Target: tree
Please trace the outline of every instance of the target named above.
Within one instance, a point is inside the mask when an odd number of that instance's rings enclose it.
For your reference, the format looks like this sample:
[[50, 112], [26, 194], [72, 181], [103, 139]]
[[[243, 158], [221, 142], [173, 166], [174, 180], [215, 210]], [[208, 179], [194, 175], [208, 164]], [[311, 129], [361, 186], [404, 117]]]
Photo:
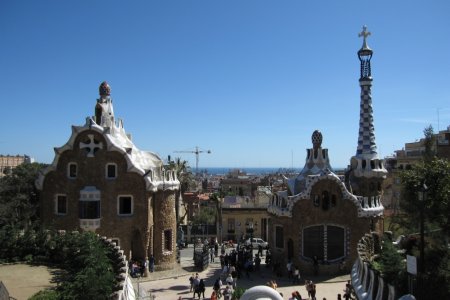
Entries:
[[197, 215], [192, 220], [194, 225], [207, 224], [212, 224], [215, 220], [216, 216], [216, 212], [215, 208], [207, 207], [202, 207]]
[[37, 178], [39, 173], [45, 166], [44, 164], [36, 163], [24, 163], [13, 169], [11, 173], [1, 178], [0, 179], [0, 228], [6, 225], [13, 225], [23, 229], [25, 229], [32, 225], [32, 223], [38, 220], [38, 204], [39, 206], [38, 194], [34, 183]]
[[[400, 176], [403, 185], [401, 207], [405, 214], [402, 226], [409, 231], [408, 234], [417, 235], [419, 222], [422, 212], [424, 220], [425, 238], [423, 245], [425, 252], [425, 257], [424, 261], [425, 267], [424, 274], [421, 274], [428, 287], [428, 296], [433, 299], [440, 299], [447, 298], [450, 294], [450, 279], [448, 241], [450, 230], [449, 218], [450, 214], [450, 163], [448, 160], [436, 157], [432, 151], [433, 139], [432, 127], [430, 126], [424, 129], [425, 138], [424, 141], [425, 150], [423, 154], [423, 161], [410, 169], [402, 172]], [[427, 187], [425, 197], [419, 201], [419, 194], [425, 185]], [[417, 254], [417, 250], [412, 254]]]
[[176, 212], [177, 228], [182, 222], [186, 216], [187, 212], [186, 206], [184, 214], [180, 216], [181, 205], [185, 206], [184, 200], [183, 202], [182, 196], [185, 192], [190, 190], [196, 186], [194, 178], [187, 161], [181, 159], [178, 157], [174, 160], [169, 162], [168, 168], [176, 173], [177, 177], [180, 182], [180, 190], [176, 194]]
[[425, 162], [429, 162], [434, 158], [435, 154], [433, 150], [433, 146], [435, 143], [435, 138], [432, 125], [427, 126], [423, 131], [424, 135], [424, 145], [425, 149], [423, 154], [423, 158]]

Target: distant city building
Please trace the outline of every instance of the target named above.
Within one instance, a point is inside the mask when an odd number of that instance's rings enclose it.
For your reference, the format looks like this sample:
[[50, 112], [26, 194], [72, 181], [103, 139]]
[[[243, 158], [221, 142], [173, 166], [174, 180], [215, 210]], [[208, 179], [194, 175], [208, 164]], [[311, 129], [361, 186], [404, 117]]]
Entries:
[[41, 206], [41, 219], [44, 224], [62, 230], [79, 230], [92, 231], [110, 238], [117, 242], [129, 258], [140, 260], [148, 259], [152, 253], [155, 259], [155, 269], [170, 269], [176, 264], [176, 234], [175, 197], [180, 184], [174, 172], [166, 169], [158, 155], [138, 149], [124, 129], [122, 120], [115, 119], [109, 85], [104, 81], [100, 86], [100, 96], [95, 107], [95, 117], [86, 117], [86, 123], [81, 126], [72, 126], [72, 133], [68, 141], [62, 147], [56, 148], [53, 162], [38, 178], [36, 185], [40, 192]]
[[225, 196], [221, 205], [222, 221], [220, 228], [222, 229], [221, 236], [221, 240], [229, 240], [238, 241], [250, 237], [250, 232], [253, 237], [258, 237], [267, 241], [268, 235], [268, 223], [269, 215], [267, 210], [271, 197], [270, 187], [259, 186], [254, 197], [248, 196]]
[[0, 155], [0, 177], [2, 177], [6, 175], [11, 173], [12, 169], [13, 169], [23, 163], [33, 163], [34, 159], [26, 155], [18, 155], [14, 156], [10, 155]]
[[[401, 190], [402, 188], [400, 177], [401, 170], [408, 170], [413, 166], [423, 161], [423, 157], [425, 150], [425, 139], [423, 138], [417, 141], [405, 143], [404, 149], [396, 150], [394, 156], [388, 157], [385, 158], [388, 175], [383, 188], [384, 192], [383, 199], [383, 205], [385, 206], [387, 215], [395, 214], [400, 211]], [[450, 125], [444, 130], [440, 131], [434, 135], [435, 142], [432, 145], [431, 150], [437, 157], [442, 158], [450, 159]]]
[[331, 167], [327, 149], [322, 148], [322, 134], [317, 130], [312, 133], [312, 148], [307, 149], [306, 162], [299, 175], [292, 178], [285, 178], [287, 190], [274, 192], [268, 211], [271, 215], [269, 223], [269, 243], [272, 248], [274, 262], [280, 262], [283, 267], [288, 260], [306, 273], [312, 274], [316, 264], [320, 274], [335, 274], [344, 270], [348, 272], [357, 257], [356, 245], [362, 236], [371, 231], [382, 232], [382, 218], [384, 209], [381, 202], [382, 184], [387, 172], [383, 160], [378, 157], [374, 131], [371, 89], [372, 81], [370, 60], [373, 52], [367, 45], [366, 38], [369, 34], [364, 26], [362, 35], [364, 39], [362, 48], [357, 52], [362, 66], [359, 82], [361, 90], [359, 132], [356, 154], [351, 158], [349, 167], [343, 175], [337, 175]]

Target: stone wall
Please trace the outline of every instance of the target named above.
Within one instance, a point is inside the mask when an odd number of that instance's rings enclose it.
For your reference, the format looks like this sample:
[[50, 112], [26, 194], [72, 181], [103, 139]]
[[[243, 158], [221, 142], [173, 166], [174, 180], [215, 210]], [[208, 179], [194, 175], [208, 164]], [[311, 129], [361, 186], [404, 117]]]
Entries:
[[[269, 230], [269, 238], [270, 244], [273, 250], [274, 261], [280, 261], [282, 266], [285, 266], [288, 259], [288, 240], [292, 240], [293, 245], [292, 262], [299, 267], [301, 272], [307, 274], [313, 273], [313, 268], [312, 259], [303, 256], [303, 230], [309, 226], [326, 225], [338, 226], [344, 229], [345, 247], [346, 254], [342, 259], [333, 261], [320, 262], [319, 267], [319, 274], [328, 274], [333, 275], [351, 271], [351, 263], [359, 256], [356, 250], [359, 239], [366, 233], [371, 231], [371, 226], [378, 230], [380, 221], [380, 217], [358, 217], [358, 208], [353, 201], [342, 198], [342, 194], [338, 185], [334, 182], [330, 180], [322, 180], [315, 184], [311, 192], [311, 198], [315, 195], [321, 195], [323, 191], [328, 191], [330, 195], [336, 195], [335, 205], [324, 210], [322, 205], [315, 206], [313, 199], [301, 199], [293, 206], [292, 217], [280, 217], [272, 218]], [[277, 248], [275, 244], [275, 226], [282, 226], [284, 235], [284, 248]]]
[[[154, 243], [153, 248], [153, 253], [156, 262], [155, 266], [155, 270], [164, 270], [173, 268], [176, 264], [176, 234], [175, 197], [175, 191], [162, 191], [155, 194], [154, 207], [154, 214], [153, 239]], [[168, 245], [167, 237], [168, 238], [167, 232], [170, 232], [170, 244]]]
[[370, 265], [370, 262], [378, 255], [380, 247], [380, 237], [376, 234], [367, 234], [361, 238], [357, 246], [358, 257], [356, 259], [351, 271], [351, 281], [358, 299], [361, 300], [370, 300], [374, 299], [379, 300], [385, 300], [383, 299], [392, 300], [397, 299], [395, 288], [391, 285], [385, 283], [383, 279], [376, 270], [373, 270]]
[[[146, 235], [151, 222], [149, 208], [149, 194], [146, 190], [144, 179], [136, 173], [127, 171], [128, 166], [124, 156], [117, 152], [100, 149], [96, 152], [94, 157], [86, 157], [86, 151], [77, 145], [86, 139], [88, 134], [93, 134], [95, 139], [106, 146], [103, 136], [94, 131], [87, 131], [82, 133], [76, 138], [73, 150], [68, 150], [60, 155], [56, 169], [46, 175], [41, 196], [41, 217], [44, 223], [56, 229], [71, 230], [80, 230], [79, 207], [80, 191], [87, 186], [93, 186], [101, 192], [101, 212], [100, 227], [95, 232], [118, 241], [121, 248], [128, 256], [132, 255], [132, 258], [145, 259]], [[118, 216], [118, 199], [119, 195], [133, 196], [133, 214], [129, 216]], [[55, 198], [57, 194], [63, 194], [67, 196], [67, 215], [55, 215]], [[117, 167], [117, 179], [105, 179], [106, 163], [115, 163]], [[68, 164], [72, 162], [77, 163], [77, 178], [68, 178], [67, 173]]]

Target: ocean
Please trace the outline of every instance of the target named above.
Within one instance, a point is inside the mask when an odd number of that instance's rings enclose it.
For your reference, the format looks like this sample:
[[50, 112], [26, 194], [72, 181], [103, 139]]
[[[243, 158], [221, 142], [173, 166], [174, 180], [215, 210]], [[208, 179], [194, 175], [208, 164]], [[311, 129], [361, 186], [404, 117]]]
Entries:
[[[272, 168], [266, 167], [267, 168], [261, 167], [247, 167], [239, 168], [233, 167], [235, 168], [229, 167], [209, 167], [207, 168], [199, 168], [199, 173], [207, 172], [207, 174], [214, 175], [224, 175], [229, 173], [230, 171], [239, 169], [244, 172], [248, 175], [264, 175], [277, 173], [281, 170], [285, 172], [287, 170], [294, 173], [298, 173], [302, 170], [300, 168], [296, 168], [292, 169], [288, 168], [278, 168], [270, 167]], [[341, 171], [345, 168], [334, 168], [334, 172]]]
[[[248, 175], [262, 175], [271, 174], [275, 173], [280, 170], [288, 170], [285, 168], [261, 168], [263, 167], [255, 168], [242, 168], [220, 167], [210, 167], [208, 168], [199, 168], [199, 172], [201, 173], [205, 171], [206, 169], [207, 173], [207, 174], [216, 175], [224, 175], [229, 173], [230, 171], [239, 169], [240, 170]], [[300, 172], [301, 169], [294, 169], [292, 170], [296, 173]]]

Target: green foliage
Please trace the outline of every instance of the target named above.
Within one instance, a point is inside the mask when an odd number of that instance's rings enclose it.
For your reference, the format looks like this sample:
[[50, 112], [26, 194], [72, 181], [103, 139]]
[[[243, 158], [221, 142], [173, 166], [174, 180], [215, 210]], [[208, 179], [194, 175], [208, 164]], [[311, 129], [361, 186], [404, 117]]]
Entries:
[[424, 144], [425, 150], [423, 154], [423, 157], [425, 161], [430, 161], [434, 158], [435, 154], [433, 151], [433, 146], [435, 143], [435, 138], [432, 125], [429, 125], [429, 126], [425, 128], [423, 132], [424, 134]]
[[39, 171], [43, 169], [46, 165], [37, 163], [24, 163], [13, 169], [11, 173], [1, 178], [0, 179], [0, 228], [7, 225], [13, 225], [18, 226], [21, 228], [27, 228], [33, 224], [38, 218], [37, 210], [38, 204], [38, 195], [34, 183], [37, 178]]
[[[0, 259], [7, 261], [30, 261], [39, 258], [40, 263], [43, 260], [59, 264], [66, 272], [62, 274], [59, 279], [63, 283], [57, 287], [58, 299], [107, 299], [109, 295], [113, 292], [113, 287], [115, 283], [112, 261], [113, 256], [111, 250], [102, 244], [94, 233], [70, 233], [58, 234], [54, 231], [42, 230], [23, 230], [16, 227], [8, 225], [0, 228]], [[55, 299], [53, 298], [41, 298], [44, 299]]]
[[[433, 150], [434, 142], [433, 128], [430, 126], [424, 129], [424, 143], [425, 149], [422, 163], [415, 165], [409, 170], [403, 171], [400, 176], [403, 184], [401, 207], [404, 214], [392, 221], [398, 223], [403, 229], [406, 236], [410, 235], [409, 240], [413, 238], [419, 240], [419, 228], [421, 213], [423, 214], [425, 234], [424, 254], [425, 258], [424, 263], [425, 269], [424, 274], [419, 274], [424, 280], [427, 287], [427, 296], [431, 299], [448, 299], [450, 294], [450, 280], [448, 238], [450, 234], [450, 225], [449, 221], [450, 213], [450, 164], [448, 160], [435, 157]], [[407, 250], [409, 254], [418, 255], [417, 243], [412, 243]], [[427, 192], [423, 193], [425, 184]]]
[[52, 290], [42, 290], [44, 291], [40, 291], [28, 299], [31, 300], [54, 300], [58, 299], [58, 294], [56, 291]]
[[215, 208], [207, 207], [201, 207], [199, 214], [198, 214], [192, 218], [194, 219], [192, 220], [193, 224], [210, 224], [214, 223], [216, 216], [217, 212]]
[[[425, 219], [428, 224], [440, 227], [443, 231], [443, 233], [448, 235], [450, 232], [450, 225], [449, 221], [450, 213], [450, 207], [449, 203], [450, 195], [450, 162], [444, 159], [434, 158], [433, 160], [413, 166], [411, 170], [407, 170], [401, 173], [401, 178], [403, 186], [401, 208], [408, 214], [410, 223], [408, 227], [417, 229], [418, 220], [420, 211], [423, 209]], [[419, 189], [426, 183], [427, 189], [426, 196], [423, 201], [419, 201]]]
[[233, 299], [240, 299], [240, 298], [245, 292], [247, 290], [241, 287], [235, 287], [237, 288], [233, 291], [232, 296]]
[[382, 246], [381, 254], [379, 258], [373, 265], [375, 269], [379, 271], [387, 282], [391, 284], [398, 285], [398, 284], [404, 276], [405, 274], [402, 275], [405, 269], [405, 265], [402, 255], [397, 252], [397, 248], [393, 245], [391, 241], [387, 239], [384, 239]]

